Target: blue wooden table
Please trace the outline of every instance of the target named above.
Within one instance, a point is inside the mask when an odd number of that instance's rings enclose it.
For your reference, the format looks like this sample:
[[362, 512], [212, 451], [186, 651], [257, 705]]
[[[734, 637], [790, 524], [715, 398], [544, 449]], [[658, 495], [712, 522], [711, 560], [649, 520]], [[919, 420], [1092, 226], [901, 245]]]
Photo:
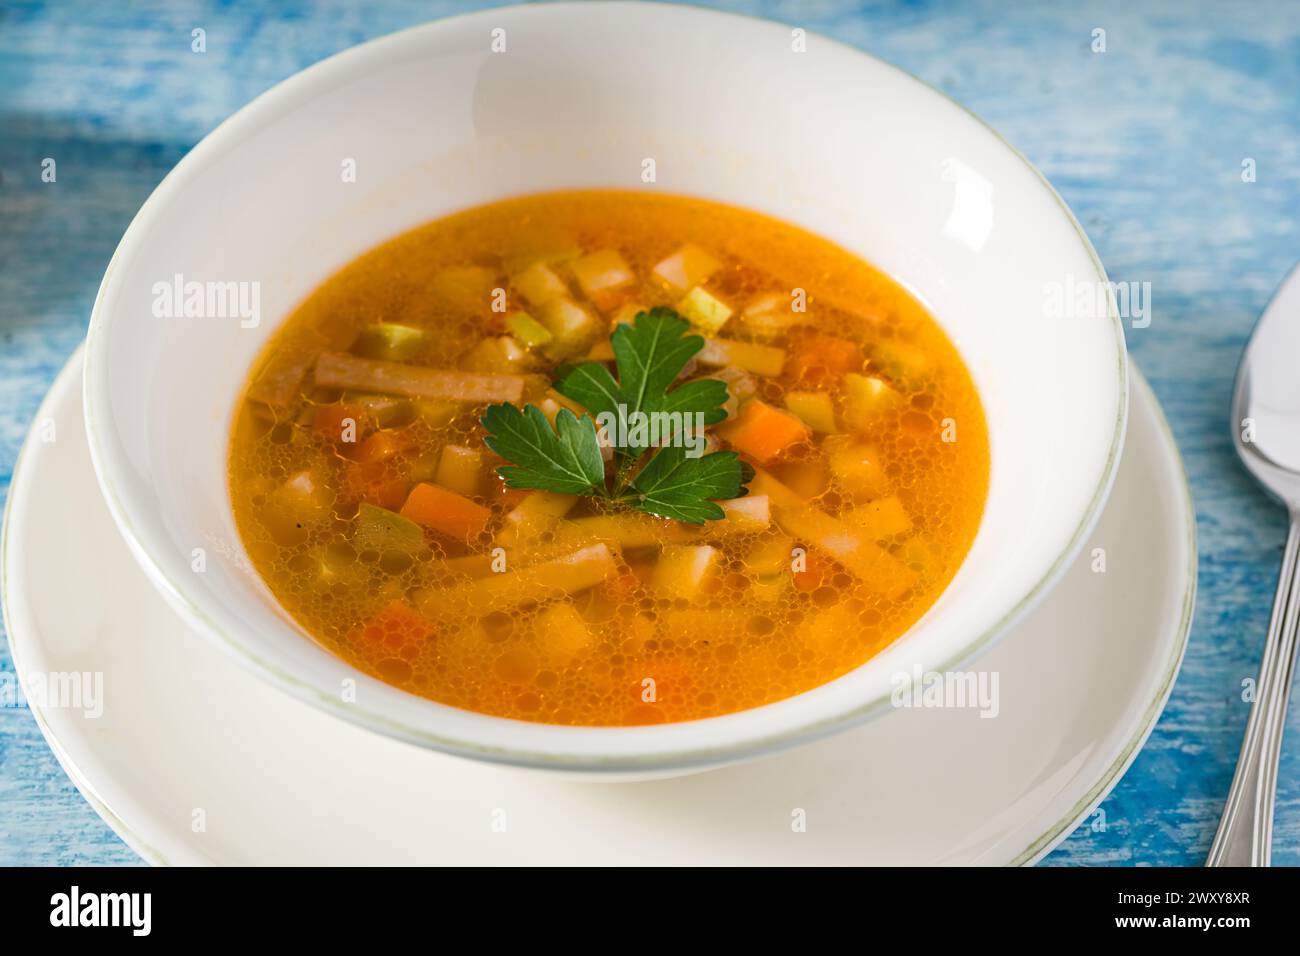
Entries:
[[[1106, 832], [1081, 828], [1047, 859], [1048, 864], [1197, 864], [1204, 858], [1229, 784], [1248, 710], [1240, 684], [1256, 673], [1284, 532], [1284, 513], [1262, 495], [1238, 466], [1229, 442], [1226, 411], [1235, 363], [1249, 330], [1273, 289], [1300, 256], [1300, 13], [1293, 3], [1070, 3], [1027, 9], [998, 0], [963, 3], [776, 3], [736, 0], [722, 5], [820, 31], [894, 62], [948, 93], [985, 118], [1041, 168], [1079, 216], [1115, 281], [1152, 283], [1152, 322], [1129, 333], [1130, 347], [1165, 407], [1190, 472], [1199, 522], [1201, 569], [1196, 623], [1181, 677], [1149, 743], [1105, 804]], [[0, 0], [0, 423], [0, 496], [6, 492], [18, 446], [52, 378], [82, 337], [99, 278], [131, 216], [164, 174], [217, 122], [273, 84], [325, 56], [377, 35], [484, 4], [389, 2], [288, 2], [18, 3]], [[137, 859], [79, 797], [24, 709], [0, 709], [0, 864], [138, 863]], [[1275, 863], [1300, 864], [1300, 707], [1294, 707], [1280, 777]], [[42, 159], [56, 159], [57, 182], [42, 183]], [[0, 679], [13, 670], [6, 643], [0, 642]], [[206, 31], [206, 54], [190, 50], [195, 28]]]

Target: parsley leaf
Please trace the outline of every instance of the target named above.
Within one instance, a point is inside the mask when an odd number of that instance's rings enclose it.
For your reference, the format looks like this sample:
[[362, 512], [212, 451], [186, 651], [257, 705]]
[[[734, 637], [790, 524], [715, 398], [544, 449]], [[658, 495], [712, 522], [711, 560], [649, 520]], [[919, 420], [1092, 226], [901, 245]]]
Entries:
[[[705, 342], [701, 336], [688, 334], [690, 326], [671, 309], [661, 307], [637, 314], [632, 325], [621, 323], [611, 337], [619, 379], [617, 383], [604, 364], [596, 362], [583, 363], [567, 371], [556, 384], [557, 391], [580, 404], [594, 415], [610, 414], [617, 417], [620, 435], [629, 435], [628, 422], [643, 413], [702, 413], [704, 425], [716, 424], [727, 416], [722, 406], [727, 400], [726, 383], [711, 379], [700, 379], [669, 390], [673, 383], [694, 355], [704, 348]], [[620, 455], [634, 459], [648, 449], [648, 445], [633, 441], [619, 448]]]
[[731, 499], [746, 494], [743, 484], [753, 477], [752, 469], [739, 460], [737, 453], [729, 451], [711, 453], [697, 458], [688, 458], [683, 447], [670, 446], [661, 450], [649, 460], [632, 481], [630, 488], [631, 492], [624, 500], [640, 510], [659, 516], [696, 524], [725, 517], [725, 513], [712, 499]]
[[489, 448], [514, 464], [497, 469], [509, 487], [535, 489], [579, 495], [605, 494], [605, 469], [594, 422], [588, 417], [578, 418], [566, 408], [557, 413], [554, 432], [541, 409], [531, 404], [522, 409], [507, 403], [489, 405], [480, 421], [490, 434], [484, 439]]
[[[740, 497], [755, 473], [733, 452], [716, 452], [692, 459], [679, 441], [656, 448], [643, 464], [650, 435], [629, 426], [632, 421], [656, 413], [702, 414], [706, 426], [726, 419], [727, 384], [717, 379], [698, 379], [671, 387], [688, 363], [706, 344], [672, 309], [658, 308], [637, 314], [632, 324], [620, 324], [611, 337], [619, 378], [617, 382], [604, 365], [597, 362], [559, 368], [556, 390], [583, 406], [591, 415], [579, 418], [566, 408], [557, 412], [554, 430], [541, 410], [530, 403], [522, 409], [506, 403], [489, 406], [482, 418], [488, 447], [511, 463], [496, 469], [508, 486], [610, 498], [647, 513], [694, 524], [726, 517], [714, 500]], [[594, 417], [610, 414], [626, 444], [617, 450], [621, 460], [609, 488]], [[696, 423], [692, 416], [682, 424], [692, 429]]]

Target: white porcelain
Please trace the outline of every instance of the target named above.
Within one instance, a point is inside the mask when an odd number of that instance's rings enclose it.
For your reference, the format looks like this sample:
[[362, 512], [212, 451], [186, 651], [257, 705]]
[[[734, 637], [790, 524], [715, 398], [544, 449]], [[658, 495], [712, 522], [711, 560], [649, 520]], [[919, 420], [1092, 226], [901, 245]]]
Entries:
[[[1176, 449], [1149, 391], [1137, 376], [1127, 451], [1105, 513], [1058, 587], [977, 664], [1000, 679], [997, 719], [981, 719], [974, 711], [904, 710], [804, 747], [704, 774], [614, 787], [460, 760], [374, 735], [282, 695], [195, 637], [132, 561], [96, 490], [79, 417], [79, 369], [69, 368], [36, 418], [55, 423], [57, 442], [29, 439], [14, 476], [0, 565], [8, 631], [18, 676], [77, 672], [103, 675], [103, 713], [91, 719], [75, 708], [33, 705], [31, 710], [65, 769], [98, 812], [150, 862], [247, 864], [614, 863], [736, 864], [1005, 864], [1036, 860], [1089, 815], [1130, 763], [1162, 709], [1186, 643], [1195, 583], [1194, 518]], [[1093, 547], [1107, 550], [1108, 572], [1093, 573]], [[791, 832], [796, 809], [806, 813], [806, 833]]]
[[[803, 741], [882, 713], [896, 672], [953, 668], [985, 648], [1046, 592], [1070, 560], [1100, 512], [1117, 464], [1127, 405], [1124, 342], [1115, 309], [1062, 319], [1047, 315], [1048, 291], [1104, 282], [1103, 268], [1067, 208], [1033, 168], [964, 109], [891, 66], [816, 35], [797, 53], [788, 27], [714, 12], [653, 4], [545, 5], [487, 11], [416, 28], [355, 48], [292, 77], [223, 123], [179, 164], [141, 209], [109, 266], [93, 313], [86, 357], [86, 408], [91, 454], [112, 513], [151, 579], [194, 627], [282, 689], [353, 722], [429, 747], [510, 764], [607, 772], [666, 770], [713, 764]], [[225, 477], [227, 428], [248, 366], [279, 320], [332, 271], [386, 238], [429, 219], [504, 196], [571, 187], [618, 187], [700, 195], [767, 212], [825, 235], [887, 270], [914, 289], [958, 343], [982, 393], [992, 438], [991, 488], [983, 524], [964, 567], [938, 603], [902, 640], [857, 670], [820, 688], [769, 706], [708, 720], [644, 728], [565, 728], [515, 722], [440, 706], [360, 675], [303, 635], [248, 567], [232, 518]], [[155, 318], [156, 285], [185, 280], [260, 283], [260, 325], [236, 320]], [[344, 679], [359, 681], [355, 704], [340, 699]], [[191, 570], [195, 547], [209, 555], [204, 574]], [[654, 159], [655, 183], [642, 182], [645, 159]], [[355, 160], [356, 183], [341, 176], [346, 160]]]

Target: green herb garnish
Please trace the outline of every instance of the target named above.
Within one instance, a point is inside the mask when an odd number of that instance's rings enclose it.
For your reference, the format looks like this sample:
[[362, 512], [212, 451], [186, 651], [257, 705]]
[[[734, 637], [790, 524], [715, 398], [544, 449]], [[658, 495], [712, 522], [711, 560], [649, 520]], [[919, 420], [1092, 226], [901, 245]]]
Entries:
[[[653, 446], [646, 430], [636, 425], [655, 413], [682, 414], [687, 422], [711, 425], [726, 419], [727, 386], [722, 381], [704, 378], [673, 387], [674, 381], [705, 342], [672, 309], [658, 308], [636, 316], [632, 325], [620, 324], [611, 337], [618, 375], [617, 382], [603, 364], [591, 362], [566, 369], [555, 386], [560, 393], [583, 406], [590, 414], [579, 418], [565, 408], [558, 413], [554, 430], [537, 406], [518, 407], [505, 403], [489, 406], [481, 420], [487, 432], [486, 445], [511, 463], [497, 470], [508, 486], [600, 497], [620, 502], [647, 513], [695, 524], [725, 516], [714, 500], [741, 497], [754, 472], [733, 452], [717, 452], [690, 458], [678, 435], [666, 436], [670, 441], [639, 464]], [[593, 415], [623, 440], [615, 445], [617, 466], [611, 483], [607, 478]]]

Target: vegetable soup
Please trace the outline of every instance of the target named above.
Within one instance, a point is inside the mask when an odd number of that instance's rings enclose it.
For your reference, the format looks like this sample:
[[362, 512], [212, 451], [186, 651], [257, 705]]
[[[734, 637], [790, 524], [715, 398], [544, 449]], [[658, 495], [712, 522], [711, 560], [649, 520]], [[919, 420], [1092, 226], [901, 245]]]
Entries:
[[988, 487], [989, 444], [979, 397], [957, 351], [923, 307], [895, 282], [832, 243], [757, 213], [695, 199], [642, 193], [584, 191], [529, 196], [471, 209], [410, 231], [363, 255], [326, 281], [295, 311], [259, 357], [236, 415], [229, 460], [234, 515], [251, 560], [281, 604], [326, 648], [380, 680], [448, 705], [518, 719], [575, 725], [630, 725], [709, 717], [780, 700], [849, 672], [895, 640], [936, 601], [975, 537]]

